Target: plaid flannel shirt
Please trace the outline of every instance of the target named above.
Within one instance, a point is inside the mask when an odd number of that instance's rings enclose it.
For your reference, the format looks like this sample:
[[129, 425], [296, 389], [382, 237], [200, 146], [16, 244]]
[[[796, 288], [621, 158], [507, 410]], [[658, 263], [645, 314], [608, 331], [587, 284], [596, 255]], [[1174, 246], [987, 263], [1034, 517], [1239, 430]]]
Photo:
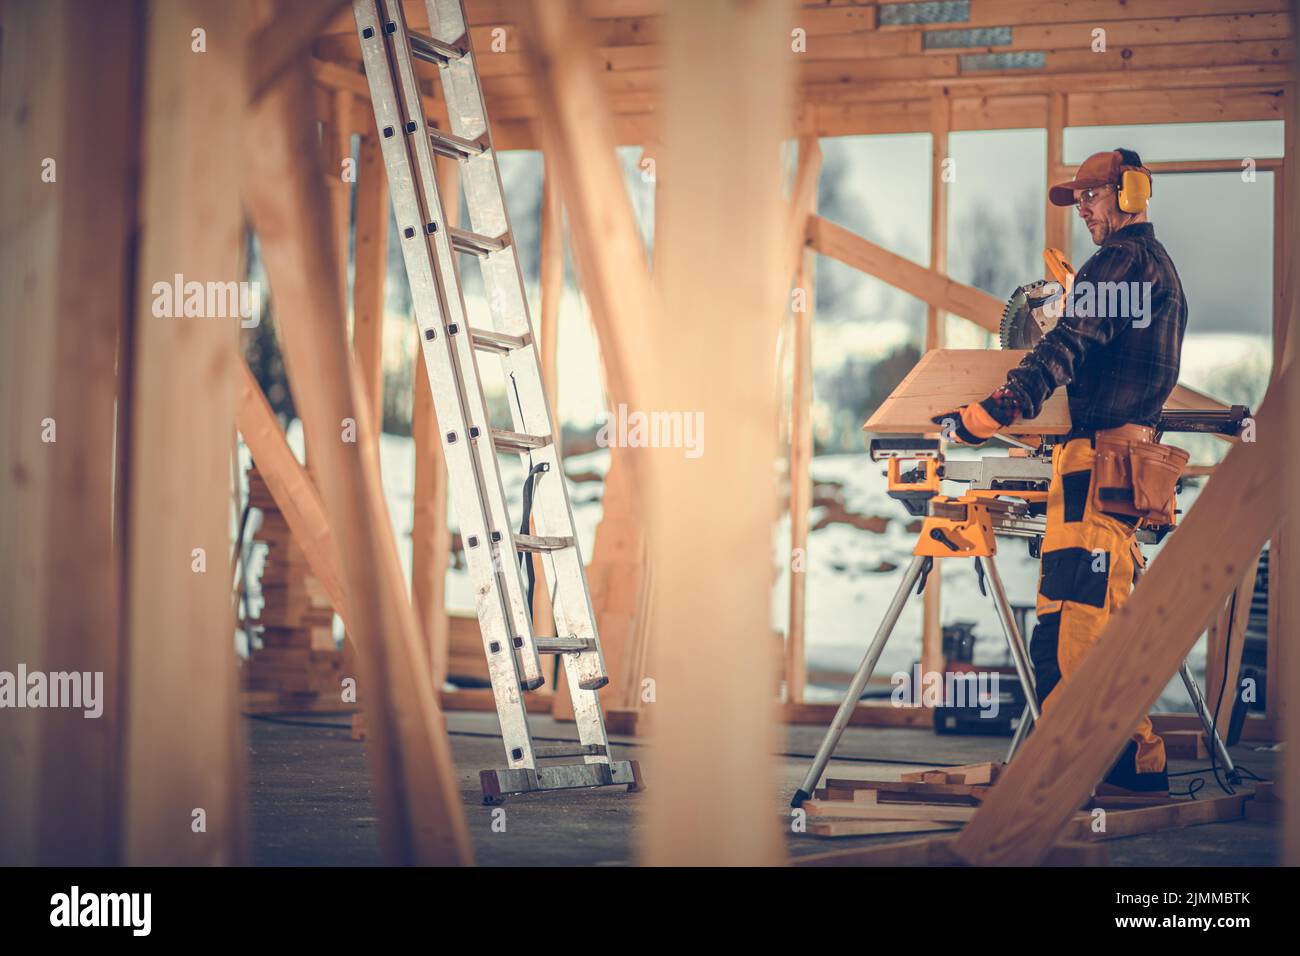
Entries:
[[[1113, 232], [1077, 274], [1066, 313], [1009, 375], [1007, 382], [985, 401], [985, 408], [1005, 425], [1020, 417], [1033, 418], [1057, 386], [1066, 385], [1074, 433], [1089, 433], [1130, 423], [1154, 427], [1178, 378], [1187, 307], [1179, 276], [1165, 248], [1155, 237], [1151, 223], [1135, 223]], [[1143, 283], [1149, 283], [1149, 299], [1142, 296]]]

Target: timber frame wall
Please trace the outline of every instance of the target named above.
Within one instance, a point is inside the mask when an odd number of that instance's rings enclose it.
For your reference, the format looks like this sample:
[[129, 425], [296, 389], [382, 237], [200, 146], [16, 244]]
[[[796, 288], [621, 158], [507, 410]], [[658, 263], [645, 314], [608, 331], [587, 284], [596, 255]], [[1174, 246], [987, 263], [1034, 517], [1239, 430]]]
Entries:
[[[56, 748], [31, 712], [0, 727], [17, 772], [0, 775], [0, 858], [6, 862], [237, 863], [247, 858], [242, 758], [229, 653], [230, 597], [220, 574], [197, 577], [189, 557], [199, 543], [222, 569], [230, 430], [242, 430], [301, 547], [345, 622], [361, 687], [384, 854], [391, 863], [469, 863], [473, 856], [432, 675], [446, 674], [441, 464], [428, 406], [417, 407], [417, 460], [430, 490], [417, 504], [416, 580], [407, 601], [378, 476], [386, 201], [351, 14], [342, 0], [140, 0], [150, 30], [136, 31], [99, 2], [4, 5], [0, 119], [24, 173], [1, 178], [4, 418], [0, 420], [0, 637], [31, 667], [102, 670], [113, 690], [104, 722], [55, 722]], [[932, 201], [932, 261], [919, 267], [815, 215], [820, 136], [931, 131], [935, 159], [953, 130], [1046, 128], [1049, 183], [1059, 177], [1063, 128], [1103, 124], [1287, 119], [1287, 157], [1295, 156], [1295, 11], [1289, 0], [976, 0], [938, 5], [963, 19], [908, 25], [917, 5], [833, 0], [701, 4], [696, 0], [466, 0], [498, 149], [543, 149], [548, 170], [541, 321], [549, 381], [554, 381], [554, 320], [562, 278], [558, 211], [565, 210], [612, 397], [635, 407], [704, 408], [736, 428], [692, 476], [670, 461], [620, 460], [620, 501], [594, 572], [636, 581], [603, 605], [623, 633], [608, 645], [616, 701], [634, 713], [646, 653], [664, 694], [656, 726], [657, 761], [641, 855], [652, 863], [772, 863], [782, 858], [771, 820], [772, 662], [751, 649], [768, 620], [751, 596], [769, 578], [762, 477], [743, 456], [775, 456], [777, 403], [764, 378], [791, 282], [812, 292], [812, 250], [847, 261], [927, 302], [927, 347], [941, 347], [945, 312], [991, 328], [1002, 302], [945, 276], [945, 203]], [[1300, 412], [1285, 349], [1296, 319], [1295, 164], [1268, 156], [1258, 166], [1276, 171], [1274, 382], [1257, 418], [1267, 440], [1235, 446], [1097, 651], [954, 846], [960, 859], [988, 863], [1040, 861], [1079, 802], [1134, 722], [1271, 536], [1277, 584], [1299, 548], [1279, 475], [1295, 465]], [[312, 458], [301, 468], [239, 359], [232, 325], [166, 323], [148, 315], [150, 281], [161, 273], [224, 280], [240, 273], [241, 199], [274, 285], [281, 341]], [[655, 269], [648, 269], [613, 145], [640, 144], [658, 160]], [[811, 312], [797, 316], [791, 503], [807, 519]], [[1279, 691], [1298, 682], [1295, 651], [1270, 639], [1269, 724], [1285, 722], [1293, 740], [1300, 716]], [[347, 336], [348, 193], [337, 173], [360, 134], [351, 339]], [[801, 719], [802, 619], [792, 594], [786, 718]], [[798, 138], [801, 167], [784, 205], [777, 188], [776, 144]], [[62, 156], [61, 189], [34, 193], [26, 174], [52, 153]], [[178, 841], [169, 809], [206, 807], [207, 833]], [[715, 318], [729, 309], [762, 318], [740, 349]], [[1235, 160], [1152, 165], [1158, 174], [1241, 168]], [[1283, 587], [1269, 607], [1275, 638], [1296, 619]], [[986, 29], [990, 47], [952, 47], [948, 30]], [[728, 110], [730, 83], [770, 106], [765, 111]], [[1047, 242], [1066, 248], [1066, 211], [1047, 210]], [[730, 553], [756, 557], [731, 569], [724, 595], [708, 582]], [[207, 23], [213, 53], [189, 56], [189, 29]], [[1285, 860], [1300, 861], [1300, 818], [1288, 815]], [[926, 653], [936, 654], [937, 594], [927, 609]], [[180, 420], [193, 384], [208, 386], [200, 412]], [[412, 29], [428, 29], [422, 1], [402, 0]], [[58, 445], [37, 441], [43, 414], [58, 418]], [[62, 268], [94, 279], [91, 309]], [[697, 794], [729, 787], [735, 799], [702, 807]], [[1295, 807], [1300, 771], [1288, 761], [1285, 794]], [[695, 351], [661, 346], [672, 334], [697, 336]], [[337, 441], [338, 422], [355, 419], [356, 445]], [[1110, 53], [1088, 48], [1094, 29], [1105, 29]], [[762, 263], [770, 289], [736, 263]], [[212, 149], [247, 134], [255, 149]], [[102, 216], [78, 214], [105, 196]], [[1009, 68], [1004, 53], [1036, 65]], [[70, 580], [86, 600], [65, 600]], [[1186, 404], [1212, 401], [1184, 389]]]
[[[1062, 161], [1064, 129], [1081, 126], [1286, 120], [1293, 110], [1293, 17], [1290, 0], [1089, 0], [1067, 3], [973, 0], [949, 20], [920, 24], [898, 23], [900, 6], [850, 0], [799, 3], [794, 21], [805, 33], [806, 52], [795, 57], [800, 101], [790, 135], [799, 139], [801, 159], [791, 200], [791, 217], [808, 217], [806, 247], [855, 266], [928, 302], [926, 349], [943, 347], [948, 312], [995, 331], [1002, 300], [946, 279], [947, 186], [939, 172], [951, 132], [1042, 127], [1047, 137], [1046, 183], [1067, 179], [1073, 170]], [[931, 133], [931, 261], [928, 271], [815, 216], [818, 137], [917, 132]], [[603, 72], [599, 74], [616, 142], [663, 154], [658, 114], [663, 82], [663, 0], [583, 0], [577, 7], [586, 17]], [[604, 696], [615, 726], [632, 732], [637, 714], [636, 665], [644, 661], [644, 591], [638, 511], [629, 499], [624, 466], [615, 462], [607, 491], [610, 507], [590, 563], [602, 634], [625, 671]], [[479, 59], [498, 148], [544, 149], [539, 98], [532, 88], [526, 32], [519, 31], [519, 6], [503, 0], [467, 1], [473, 37], [478, 50], [503, 49]], [[813, 259], [795, 256], [793, 283], [806, 291], [807, 310], [795, 315], [793, 420], [790, 428], [791, 552], [806, 548], [810, 500]], [[346, 11], [329, 23], [315, 44], [314, 75], [338, 121], [350, 116], [357, 134], [371, 133], [358, 46]], [[788, 719], [824, 722], [827, 708], [804, 705], [804, 576], [791, 574], [784, 666]], [[1284, 313], [1284, 157], [1254, 157], [1257, 171], [1274, 172], [1274, 367], [1280, 366]], [[921, 666], [940, 669], [941, 586], [937, 576], [926, 589]], [[1148, 163], [1157, 175], [1242, 170], [1241, 156], [1223, 159]], [[1070, 211], [1044, 201], [1046, 244], [1070, 254]], [[965, 57], [1044, 53], [1041, 68], [976, 68]], [[863, 722], [925, 724], [926, 717], [861, 706]], [[1266, 722], [1254, 718], [1247, 733], [1274, 739], [1281, 695], [1269, 694]], [[1282, 616], [1270, 611], [1269, 686], [1279, 688], [1276, 653]], [[951, 47], [953, 31], [983, 30], [989, 46]], [[606, 370], [612, 405], [621, 400], [625, 377], [613, 365]], [[1270, 582], [1283, 581], [1284, 548], [1273, 542]], [[425, 22], [422, 2], [405, 2], [408, 21], [416, 30]], [[543, 288], [543, 317], [558, 307], [554, 279]], [[434, 525], [417, 528], [417, 554], [429, 552]], [[627, 581], [606, 612], [606, 580]], [[553, 696], [556, 716], [569, 716], [566, 692]], [[1269, 607], [1284, 607], [1287, 600], [1275, 583]], [[1106, 52], [1092, 50], [1097, 28], [1105, 32]], [[554, 243], [542, 269], [552, 269], [560, 254]], [[416, 593], [424, 596], [431, 582], [421, 573]], [[602, 348], [611, 341], [595, 315]], [[557, 193], [547, 163], [548, 196]], [[638, 646], [624, 660], [623, 642]]]

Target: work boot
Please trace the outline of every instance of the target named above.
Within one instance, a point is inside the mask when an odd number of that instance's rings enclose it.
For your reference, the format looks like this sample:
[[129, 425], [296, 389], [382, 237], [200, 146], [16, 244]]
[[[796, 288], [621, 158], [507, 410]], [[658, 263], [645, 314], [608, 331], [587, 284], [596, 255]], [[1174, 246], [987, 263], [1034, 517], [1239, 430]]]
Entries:
[[1130, 739], [1125, 749], [1105, 776], [1103, 783], [1107, 788], [1137, 794], [1160, 794], [1167, 795], [1169, 787], [1167, 767], [1155, 772], [1147, 772], [1139, 773], [1136, 769], [1137, 744]]

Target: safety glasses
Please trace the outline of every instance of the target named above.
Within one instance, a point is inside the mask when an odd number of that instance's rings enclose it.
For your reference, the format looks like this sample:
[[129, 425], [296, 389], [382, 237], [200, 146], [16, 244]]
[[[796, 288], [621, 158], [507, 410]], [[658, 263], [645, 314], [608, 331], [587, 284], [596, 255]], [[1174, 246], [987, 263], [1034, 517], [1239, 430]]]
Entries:
[[1087, 206], [1092, 208], [1106, 192], [1115, 188], [1112, 186], [1105, 186], [1081, 190], [1080, 195], [1075, 198], [1074, 206], [1078, 207]]

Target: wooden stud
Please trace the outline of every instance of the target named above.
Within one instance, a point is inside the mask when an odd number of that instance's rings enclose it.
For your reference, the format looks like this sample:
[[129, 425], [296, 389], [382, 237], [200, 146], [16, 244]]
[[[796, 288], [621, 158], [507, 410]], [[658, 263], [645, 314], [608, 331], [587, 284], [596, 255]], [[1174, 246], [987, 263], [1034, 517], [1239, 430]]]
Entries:
[[253, 101], [261, 97], [279, 77], [287, 64], [308, 54], [313, 40], [334, 17], [347, 0], [285, 0], [280, 5], [274, 18], [263, 26], [250, 38], [249, 75], [248, 87]]
[[[0, 722], [0, 865], [112, 865], [120, 861], [121, 632], [119, 618], [120, 557], [126, 537], [114, 493], [126, 495], [125, 468], [114, 477], [115, 450], [125, 464], [130, 353], [131, 242], [136, 226], [141, 34], [113, 6], [89, 3], [10, 4], [4, 17], [0, 85], [0, 136], [5, 144], [7, 170], [0, 186], [0, 516], [0, 667], [13, 672], [20, 662], [31, 671], [102, 674], [98, 719], [86, 719], [82, 709], [6, 709]], [[115, 436], [115, 401], [124, 418]]]
[[[644, 248], [615, 154], [613, 125], [600, 83], [588, 27], [571, 2], [536, 2], [521, 8], [533, 46], [529, 50], [536, 73], [536, 92], [546, 120], [542, 128], [551, 175], [555, 175], [569, 215], [571, 246], [599, 342], [609, 404], [644, 410], [643, 383], [654, 379], [652, 289]], [[605, 556], [606, 545], [624, 554], [633, 568], [644, 567], [640, 526], [649, 480], [641, 455], [613, 447], [604, 486], [602, 530], [598, 530], [588, 581], [611, 682], [601, 697], [624, 701], [639, 691], [640, 661], [644, 652], [640, 618], [601, 595], [610, 559]], [[632, 609], [638, 606], [649, 579], [639, 573], [631, 577]], [[562, 684], [555, 697], [557, 716], [568, 714], [567, 693]]]
[[[158, 283], [236, 283], [245, 227], [238, 197], [244, 157], [229, 145], [240, 141], [245, 114], [246, 5], [209, 0], [155, 0], [150, 6], [144, 61], [147, 76], [141, 144], [145, 163], [140, 200], [143, 229], [136, 263], [135, 311], [128, 544], [127, 637], [123, 860], [132, 865], [232, 865], [245, 860], [243, 749], [237, 723], [237, 697], [230, 588], [229, 441], [234, 423], [239, 317], [159, 317], [152, 312]], [[206, 30], [207, 53], [194, 55], [189, 32], [200, 22]]]
[[351, 164], [351, 124], [353, 95], [349, 90], [332, 90], [329, 119], [323, 126], [324, 136], [333, 138], [333, 142], [322, 143], [322, 147], [330, 160], [325, 172], [334, 220], [332, 234], [338, 246], [336, 260], [341, 301], [346, 305], [348, 301], [349, 238], [351, 231], [351, 205], [354, 183], [345, 178], [345, 167]]
[[[1269, 703], [1280, 720], [1285, 741], [1300, 741], [1300, 650], [1293, 636], [1297, 626], [1296, 568], [1300, 566], [1300, 520], [1291, 514], [1273, 540], [1281, 544], [1281, 562], [1273, 563], [1276, 554], [1270, 557], [1270, 578], [1279, 574], [1281, 601], [1276, 613], [1277, 630], [1270, 629], [1270, 665], [1277, 654], [1277, 668], [1270, 668]], [[1270, 391], [1283, 384], [1296, 354], [1300, 327], [1300, 232], [1300, 163], [1296, 163], [1296, 148], [1300, 146], [1300, 125], [1297, 121], [1296, 88], [1290, 86], [1286, 120], [1287, 163], [1285, 169], [1286, 220], [1284, 301], [1286, 305], [1286, 325], [1283, 332], [1282, 373], [1274, 379]], [[1296, 759], [1294, 742], [1283, 759], [1280, 795], [1287, 808], [1284, 816], [1280, 863], [1290, 866], [1300, 865], [1300, 759]], [[1284, 426], [1272, 441], [1284, 446], [1284, 458], [1280, 468], [1291, 475], [1300, 463], [1296, 458], [1300, 443], [1300, 387], [1292, 384], [1286, 393]], [[1294, 49], [1300, 49], [1300, 31], [1295, 31]]]
[[[930, 97], [931, 166], [930, 189], [931, 210], [930, 221], [930, 271], [940, 274], [947, 274], [948, 189], [949, 133], [951, 124], [952, 102], [945, 90]], [[921, 669], [923, 673], [941, 673], [945, 666], [942, 648], [942, 573], [936, 573], [930, 579], [923, 593]], [[933, 303], [927, 305], [926, 333], [924, 346], [926, 351], [944, 348], [946, 341], [946, 313]]]
[[[650, 668], [662, 706], [655, 709], [655, 776], [650, 783], [641, 858], [649, 864], [773, 864], [783, 857], [779, 832], [771, 819], [770, 792], [775, 783], [776, 712], [771, 699], [776, 660], [753, 649], [752, 635], [770, 632], [768, 601], [754, 599], [769, 589], [776, 401], [771, 372], [781, 309], [777, 283], [751, 281], [780, 268], [786, 206], [781, 197], [779, 142], [794, 116], [789, 97], [788, 10], [780, 0], [762, 0], [744, 6], [676, 1], [669, 7], [664, 132], [668, 190], [664, 235], [656, 237], [664, 282], [650, 408], [688, 410], [710, 424], [704, 453], [692, 461], [678, 448], [647, 455], [654, 470], [650, 499], [650, 544], [655, 577]], [[725, 804], [700, 802], [699, 793], [727, 787], [738, 778], [753, 782]], [[737, 108], [737, 103], [763, 104], [761, 109]]]
[[[1056, 182], [1055, 173], [1063, 164], [1064, 148], [1063, 144], [1065, 121], [1067, 113], [1067, 95], [1062, 92], [1047, 93], [1048, 109], [1048, 120], [1046, 130], [1047, 156], [1047, 177], [1049, 186]], [[1068, 260], [1070, 256], [1070, 225], [1071, 207], [1059, 207], [1045, 199], [1045, 229], [1046, 245], [1063, 253]]]
[[817, 137], [806, 136], [799, 139], [799, 158], [786, 233], [786, 249], [793, 249], [796, 266], [794, 284], [802, 307], [793, 309], [793, 376], [791, 410], [789, 474], [790, 551], [787, 557], [789, 568], [789, 603], [785, 647], [786, 701], [793, 703], [803, 703], [806, 683], [805, 627], [806, 623], [806, 577], [810, 515], [812, 504], [812, 405], [813, 399], [812, 338], [815, 316], [816, 260], [806, 247], [806, 219], [816, 211], [817, 189], [823, 156]]
[[379, 425], [383, 418], [383, 334], [388, 253], [389, 204], [385, 169], [376, 130], [372, 118], [369, 130], [361, 137], [357, 167], [354, 254], [353, 305], [353, 345], [357, 364], [371, 404], [372, 421]]

